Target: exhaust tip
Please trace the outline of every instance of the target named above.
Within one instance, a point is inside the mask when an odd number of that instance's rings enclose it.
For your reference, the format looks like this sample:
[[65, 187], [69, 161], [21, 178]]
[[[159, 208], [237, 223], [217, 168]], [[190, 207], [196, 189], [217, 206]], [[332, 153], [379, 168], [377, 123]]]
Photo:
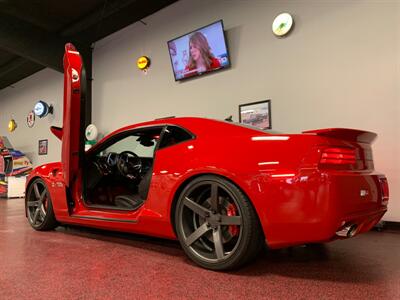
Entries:
[[347, 224], [336, 232], [336, 235], [340, 237], [349, 238], [353, 237], [357, 232], [357, 228], [358, 228], [357, 224]]
[[357, 226], [358, 225], [354, 224], [352, 225], [351, 225], [347, 234], [347, 237], [351, 238], [351, 237], [355, 236], [355, 235], [357, 232]]

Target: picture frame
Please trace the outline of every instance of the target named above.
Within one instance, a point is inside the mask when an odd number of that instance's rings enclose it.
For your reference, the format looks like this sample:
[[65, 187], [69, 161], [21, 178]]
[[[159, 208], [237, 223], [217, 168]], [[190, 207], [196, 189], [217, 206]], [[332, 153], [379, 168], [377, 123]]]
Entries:
[[243, 124], [257, 127], [263, 130], [272, 129], [271, 108], [271, 100], [269, 99], [260, 101], [243, 104], [239, 104], [239, 122]]
[[48, 153], [48, 140], [46, 139], [42, 140], [39, 140], [38, 147], [38, 155], [47, 155]]

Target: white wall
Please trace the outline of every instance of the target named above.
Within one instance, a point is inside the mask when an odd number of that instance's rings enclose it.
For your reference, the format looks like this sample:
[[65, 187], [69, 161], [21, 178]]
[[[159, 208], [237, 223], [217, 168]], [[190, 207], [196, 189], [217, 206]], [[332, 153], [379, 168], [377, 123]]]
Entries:
[[[37, 73], [7, 88], [0, 91], [0, 136], [7, 136], [15, 149], [23, 151], [31, 160], [35, 166], [45, 163], [59, 161], [61, 157], [61, 143], [50, 131], [50, 126], [62, 126], [63, 77], [61, 73], [49, 69], [45, 69]], [[38, 100], [42, 100], [54, 106], [54, 114], [42, 119], [36, 118], [34, 127], [29, 128], [26, 123], [26, 117]], [[38, 141], [42, 139], [48, 139], [48, 155], [38, 155]], [[10, 133], [7, 130], [8, 123], [10, 118], [14, 118], [18, 127], [14, 132]]]
[[[221, 119], [231, 115], [237, 120], [238, 104], [272, 98], [272, 129], [287, 132], [297, 132], [307, 129], [330, 127], [348, 127], [365, 129], [377, 132], [379, 136], [374, 146], [376, 169], [385, 173], [389, 179], [391, 190], [390, 209], [384, 219], [400, 221], [400, 160], [397, 155], [400, 151], [400, 86], [400, 3], [395, 1], [282, 1], [231, 0], [211, 1], [182, 0], [145, 19], [146, 25], [136, 23], [96, 43], [94, 54], [93, 120], [102, 132], [107, 133], [123, 125], [169, 115], [203, 116]], [[219, 19], [224, 20], [232, 64], [231, 69], [180, 83], [174, 81], [166, 41]], [[13, 107], [28, 97], [51, 98], [62, 97], [62, 80], [60, 76], [53, 76], [46, 70], [17, 84], [21, 89], [0, 91], [0, 100], [4, 108]], [[276, 39], [271, 32], [271, 24], [275, 16], [282, 11], [289, 11], [294, 15], [296, 24], [294, 31], [286, 39]], [[25, 149], [37, 148], [37, 137], [17, 138], [33, 130], [14, 132], [12, 142], [17, 145], [25, 140]], [[136, 69], [136, 58], [145, 54], [151, 58], [152, 64], [147, 76]], [[51, 142], [50, 147], [59, 148], [58, 142]], [[41, 76], [53, 79], [38, 82]], [[0, 123], [4, 119], [3, 108], [0, 113]], [[20, 118], [26, 118], [26, 110]], [[1, 125], [0, 134], [5, 127]]]

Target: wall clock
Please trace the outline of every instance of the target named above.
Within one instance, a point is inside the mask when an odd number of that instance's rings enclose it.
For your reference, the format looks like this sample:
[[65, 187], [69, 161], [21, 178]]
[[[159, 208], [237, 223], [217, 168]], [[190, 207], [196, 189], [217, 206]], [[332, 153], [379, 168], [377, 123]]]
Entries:
[[280, 13], [274, 20], [272, 26], [272, 30], [275, 35], [279, 37], [282, 37], [288, 34], [292, 28], [294, 23], [292, 16], [288, 13]]

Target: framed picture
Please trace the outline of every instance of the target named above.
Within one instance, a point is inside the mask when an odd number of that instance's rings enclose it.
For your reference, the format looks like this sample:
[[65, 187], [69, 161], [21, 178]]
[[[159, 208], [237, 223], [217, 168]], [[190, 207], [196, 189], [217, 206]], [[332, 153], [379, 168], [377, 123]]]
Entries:
[[41, 155], [47, 155], [48, 151], [48, 140], [46, 139], [44, 140], [39, 140], [39, 149], [38, 154]]
[[257, 127], [261, 129], [272, 129], [271, 116], [271, 100], [264, 100], [261, 101], [244, 104], [239, 105], [239, 121], [240, 123]]

